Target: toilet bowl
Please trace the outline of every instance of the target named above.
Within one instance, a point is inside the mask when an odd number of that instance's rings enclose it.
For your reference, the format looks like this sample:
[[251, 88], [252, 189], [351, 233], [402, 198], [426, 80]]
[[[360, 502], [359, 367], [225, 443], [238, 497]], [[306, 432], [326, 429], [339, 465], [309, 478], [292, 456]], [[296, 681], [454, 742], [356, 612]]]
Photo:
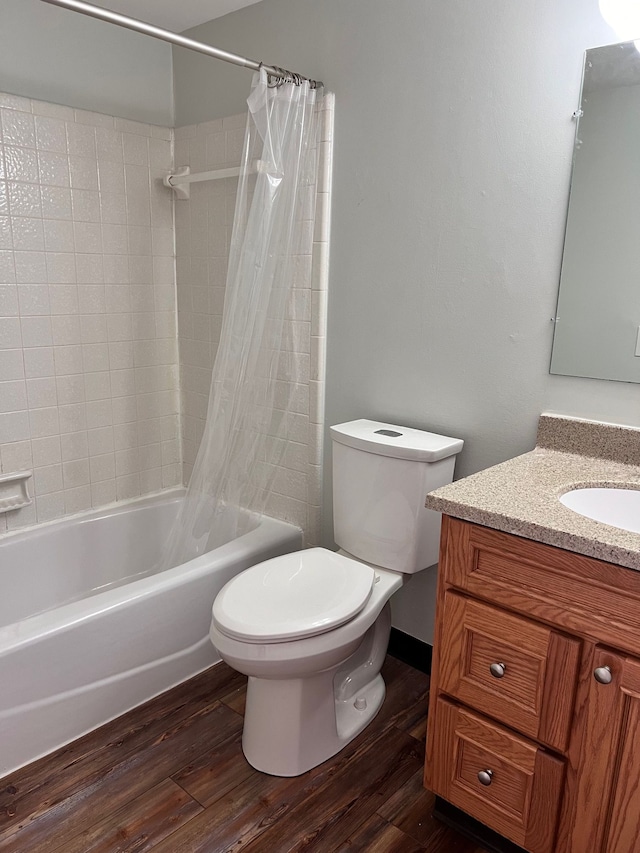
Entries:
[[264, 561], [233, 578], [219, 593], [213, 605], [210, 638], [224, 661], [249, 677], [242, 744], [246, 759], [258, 770], [277, 776], [297, 776], [332, 757], [362, 731], [378, 712], [384, 700], [385, 688], [380, 672], [387, 649], [391, 625], [389, 598], [415, 573], [437, 562], [440, 515], [423, 507], [427, 492], [452, 480], [455, 457], [462, 447], [462, 440], [364, 419], [331, 427], [333, 443], [334, 529], [339, 552], [316, 547]]
[[[267, 561], [247, 570], [224, 587], [214, 604], [210, 637], [224, 661], [249, 677], [242, 747], [248, 762], [257, 769], [277, 776], [296, 776], [329, 759], [366, 727], [381, 706], [386, 692], [380, 671], [386, 652], [391, 624], [389, 598], [406, 580], [401, 574], [368, 565], [323, 548], [313, 548]], [[254, 604], [247, 609], [246, 602], [251, 599]]]

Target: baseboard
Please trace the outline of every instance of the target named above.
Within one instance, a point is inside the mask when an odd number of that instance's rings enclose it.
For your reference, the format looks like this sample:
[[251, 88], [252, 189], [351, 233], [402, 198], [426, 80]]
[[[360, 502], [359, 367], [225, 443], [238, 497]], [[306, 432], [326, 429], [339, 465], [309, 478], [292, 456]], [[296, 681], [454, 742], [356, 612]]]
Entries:
[[431, 645], [403, 632], [396, 628], [392, 627], [390, 637], [388, 649], [389, 654], [416, 669], [427, 674], [431, 674], [431, 668], [433, 647]]
[[491, 853], [527, 853], [524, 849], [510, 841], [436, 795], [433, 816], [446, 825], [472, 840]]

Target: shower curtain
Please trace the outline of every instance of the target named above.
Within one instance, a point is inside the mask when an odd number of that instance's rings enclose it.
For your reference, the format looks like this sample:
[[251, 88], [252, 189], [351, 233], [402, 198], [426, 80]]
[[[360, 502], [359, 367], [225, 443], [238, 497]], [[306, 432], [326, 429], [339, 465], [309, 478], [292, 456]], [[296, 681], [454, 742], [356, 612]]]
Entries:
[[295, 277], [295, 258], [302, 245], [304, 229], [312, 227], [318, 159], [317, 154], [318, 108], [322, 92], [301, 79], [273, 84], [263, 69], [255, 74], [248, 102], [248, 115], [231, 242], [221, 335], [213, 370], [206, 425], [184, 501], [165, 550], [164, 568], [178, 565], [239, 536], [257, 524], [257, 516], [264, 511], [276, 470], [284, 454], [291, 422], [291, 401], [298, 379], [298, 360], [290, 351], [287, 312]]

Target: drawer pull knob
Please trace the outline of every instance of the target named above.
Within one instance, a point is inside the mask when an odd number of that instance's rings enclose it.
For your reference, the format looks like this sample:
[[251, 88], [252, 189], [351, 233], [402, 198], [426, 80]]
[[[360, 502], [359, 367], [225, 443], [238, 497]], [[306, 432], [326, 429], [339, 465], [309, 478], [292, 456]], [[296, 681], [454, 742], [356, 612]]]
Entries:
[[495, 662], [490, 665], [490, 672], [493, 677], [497, 678], [501, 678], [505, 675], [506, 669], [506, 664], [502, 663]]
[[491, 785], [492, 781], [493, 771], [489, 769], [481, 770], [478, 774], [478, 780], [483, 786], [487, 786]]
[[609, 666], [603, 666], [595, 669], [594, 673], [594, 677], [596, 681], [602, 684], [610, 684], [612, 680], [612, 675], [611, 670]]

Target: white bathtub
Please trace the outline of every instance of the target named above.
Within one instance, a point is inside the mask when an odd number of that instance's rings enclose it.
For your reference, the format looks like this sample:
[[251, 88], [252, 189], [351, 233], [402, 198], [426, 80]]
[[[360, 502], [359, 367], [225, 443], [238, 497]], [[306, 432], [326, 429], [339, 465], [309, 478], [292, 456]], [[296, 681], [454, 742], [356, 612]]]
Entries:
[[160, 573], [144, 575], [159, 557], [181, 499], [181, 491], [172, 491], [0, 537], [0, 777], [30, 762], [188, 678], [221, 659], [208, 639], [212, 603], [218, 591], [233, 575], [258, 562], [302, 547], [300, 529], [265, 517], [254, 531], [183, 565]]

